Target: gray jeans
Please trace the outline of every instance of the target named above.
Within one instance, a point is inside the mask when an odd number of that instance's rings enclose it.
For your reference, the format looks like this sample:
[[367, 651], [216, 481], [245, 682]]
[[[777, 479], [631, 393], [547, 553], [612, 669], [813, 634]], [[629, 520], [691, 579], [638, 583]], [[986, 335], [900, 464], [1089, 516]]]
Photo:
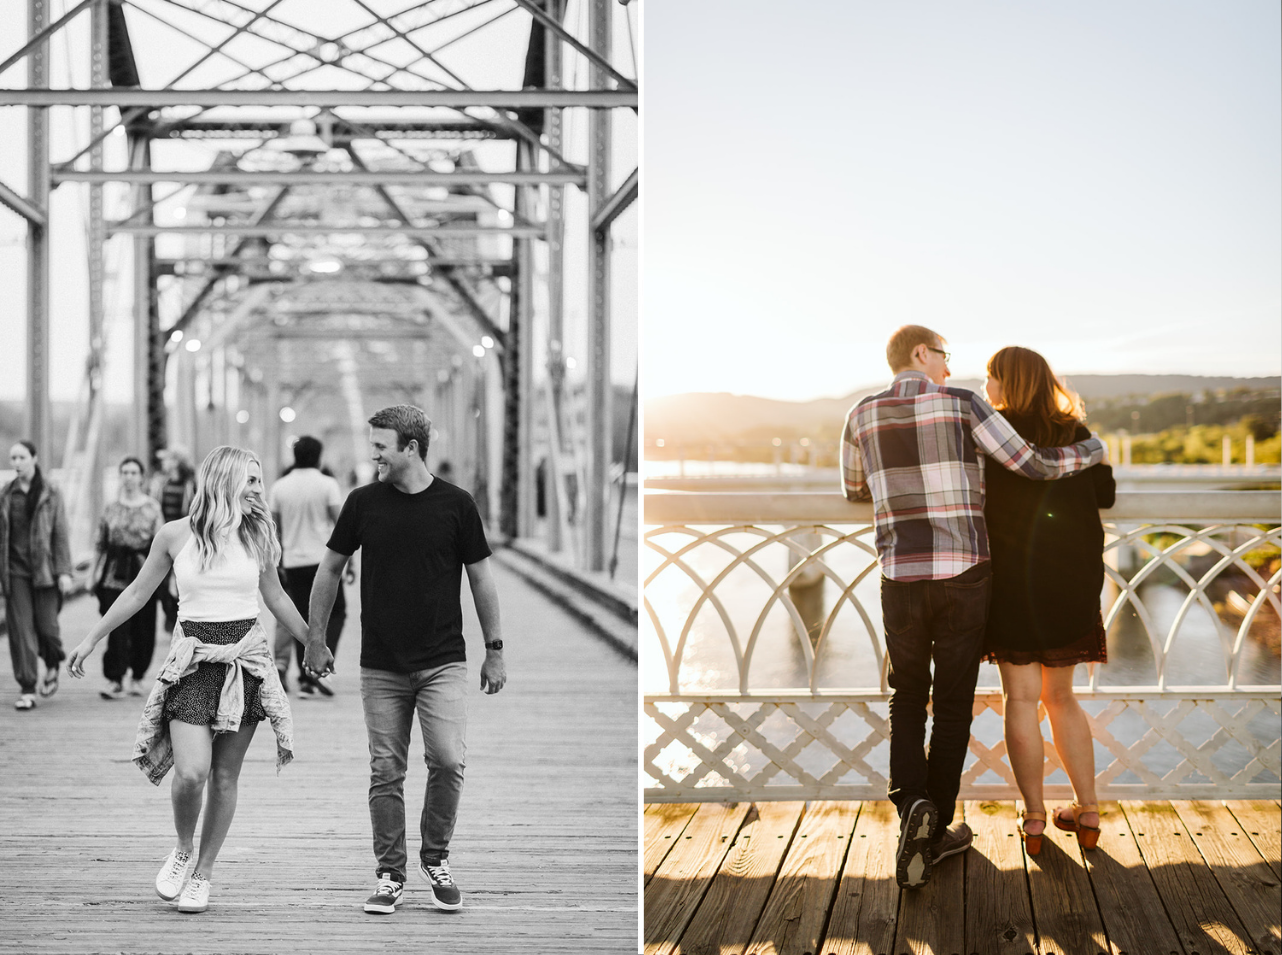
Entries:
[[367, 668], [361, 668], [361, 691], [371, 759], [369, 802], [377, 873], [391, 872], [395, 880], [405, 881], [407, 864], [404, 783], [413, 718], [416, 710], [423, 737], [427, 779], [420, 823], [421, 860], [434, 864], [447, 857], [463, 783], [465, 755], [467, 664], [459, 662], [406, 674]]

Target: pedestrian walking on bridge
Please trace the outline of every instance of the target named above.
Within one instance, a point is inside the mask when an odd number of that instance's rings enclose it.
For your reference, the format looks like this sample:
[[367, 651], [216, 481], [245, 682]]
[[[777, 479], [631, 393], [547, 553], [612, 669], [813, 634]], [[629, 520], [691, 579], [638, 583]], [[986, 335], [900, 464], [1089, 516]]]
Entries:
[[[20, 687], [20, 697], [14, 704], [17, 711], [33, 710], [36, 705], [37, 682], [40, 696], [50, 696], [58, 690], [60, 665], [65, 656], [58, 619], [64, 595], [72, 589], [72, 571], [66, 510], [60, 489], [45, 480], [37, 460], [37, 446], [23, 439], [10, 448], [10, 462], [17, 475], [0, 492], [0, 587], [5, 595], [6, 621], [13, 671]], [[41, 661], [46, 668], [42, 678], [38, 672]]]
[[[222, 446], [210, 452], [200, 467], [190, 516], [163, 525], [140, 572], [72, 653], [67, 668], [73, 677], [83, 677], [85, 661], [99, 641], [141, 609], [172, 569], [178, 586], [178, 619], [169, 653], [146, 702], [134, 747], [133, 760], [157, 786], [172, 767], [175, 771], [171, 793], [177, 843], [155, 879], [156, 894], [188, 914], [207, 910], [215, 863], [236, 811], [241, 764], [259, 722], [269, 720], [276, 736], [278, 769], [293, 759], [293, 727], [288, 701], [281, 687], [264, 630], [258, 622], [258, 593], [278, 621], [301, 639], [307, 634], [305, 623], [281, 586], [277, 572], [280, 546], [263, 497], [261, 464], [250, 451]], [[204, 814], [198, 856], [193, 836], [204, 803]]]
[[421, 409], [402, 405], [384, 409], [369, 419], [371, 455], [377, 467], [377, 482], [353, 490], [346, 500], [316, 575], [310, 606], [307, 660], [319, 677], [332, 669], [332, 656], [325, 647], [326, 624], [344, 566], [357, 547], [362, 550], [361, 599], [362, 606], [361, 691], [371, 759], [369, 798], [378, 885], [363, 907], [366, 912], [391, 914], [401, 900], [407, 871], [406, 818], [403, 792], [412, 722], [416, 713], [422, 730], [428, 775], [420, 824], [419, 872], [430, 885], [432, 903], [449, 912], [461, 908], [461, 897], [447, 860], [462, 788], [465, 751], [467, 669], [460, 592], [465, 570], [485, 640], [486, 655], [479, 672], [481, 690], [496, 694], [506, 682], [497, 595], [489, 560], [491, 553], [475, 502], [468, 493], [432, 474], [425, 465], [431, 425]]

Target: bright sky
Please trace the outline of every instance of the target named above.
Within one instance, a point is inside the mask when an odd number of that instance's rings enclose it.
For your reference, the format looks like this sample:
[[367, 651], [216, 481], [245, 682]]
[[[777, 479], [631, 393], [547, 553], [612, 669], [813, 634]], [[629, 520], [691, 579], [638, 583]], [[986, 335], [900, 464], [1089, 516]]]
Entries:
[[955, 375], [982, 378], [985, 359], [1000, 346], [1018, 344], [1038, 349], [1060, 373], [1164, 373], [1278, 375], [1282, 364], [1282, 195], [1279, 6], [1275, 1], [1075, 0], [1071, 3], [827, 0], [784, 6], [762, 0], [648, 5], [645, 17], [643, 360], [645, 395], [722, 390], [796, 400], [839, 395], [885, 380], [884, 341], [902, 323], [926, 324], [949, 339]]

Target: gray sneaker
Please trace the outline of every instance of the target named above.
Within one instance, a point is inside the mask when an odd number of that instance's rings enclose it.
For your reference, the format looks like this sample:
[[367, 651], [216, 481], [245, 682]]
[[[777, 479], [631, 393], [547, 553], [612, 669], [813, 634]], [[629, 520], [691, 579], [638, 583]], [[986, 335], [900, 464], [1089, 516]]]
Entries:
[[380, 872], [378, 876], [378, 881], [374, 894], [367, 899], [364, 905], [364, 911], [368, 913], [391, 914], [395, 912], [396, 906], [402, 900], [403, 888], [403, 883], [394, 879], [392, 872]]
[[950, 856], [963, 853], [971, 846], [973, 839], [973, 833], [969, 826], [963, 822], [949, 826], [931, 846], [931, 854], [935, 863]]
[[929, 882], [932, 860], [930, 848], [938, 818], [937, 809], [931, 801], [926, 799], [916, 799], [901, 818], [901, 830], [896, 859], [896, 881], [901, 888], [917, 888]]

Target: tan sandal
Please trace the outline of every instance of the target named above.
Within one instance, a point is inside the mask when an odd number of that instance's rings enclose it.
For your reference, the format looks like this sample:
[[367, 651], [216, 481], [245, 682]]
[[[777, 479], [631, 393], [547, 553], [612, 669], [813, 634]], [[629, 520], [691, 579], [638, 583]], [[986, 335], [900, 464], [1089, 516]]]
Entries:
[[1080, 846], [1084, 849], [1092, 849], [1096, 847], [1100, 834], [1100, 827], [1086, 826], [1080, 822], [1080, 816], [1085, 813], [1098, 813], [1098, 806], [1094, 804], [1079, 804], [1075, 802], [1066, 808], [1072, 815], [1071, 821], [1061, 815], [1062, 810], [1055, 813], [1053, 820], [1056, 827], [1062, 830], [1075, 833]]
[[[1043, 811], [1036, 811], [1022, 810], [1019, 815], [1019, 830], [1026, 852], [1030, 855], [1037, 855], [1041, 850], [1045, 824], [1047, 820], [1047, 814]], [[1025, 823], [1033, 821], [1039, 821], [1043, 823], [1043, 831], [1036, 834], [1028, 833], [1025, 828]]]

